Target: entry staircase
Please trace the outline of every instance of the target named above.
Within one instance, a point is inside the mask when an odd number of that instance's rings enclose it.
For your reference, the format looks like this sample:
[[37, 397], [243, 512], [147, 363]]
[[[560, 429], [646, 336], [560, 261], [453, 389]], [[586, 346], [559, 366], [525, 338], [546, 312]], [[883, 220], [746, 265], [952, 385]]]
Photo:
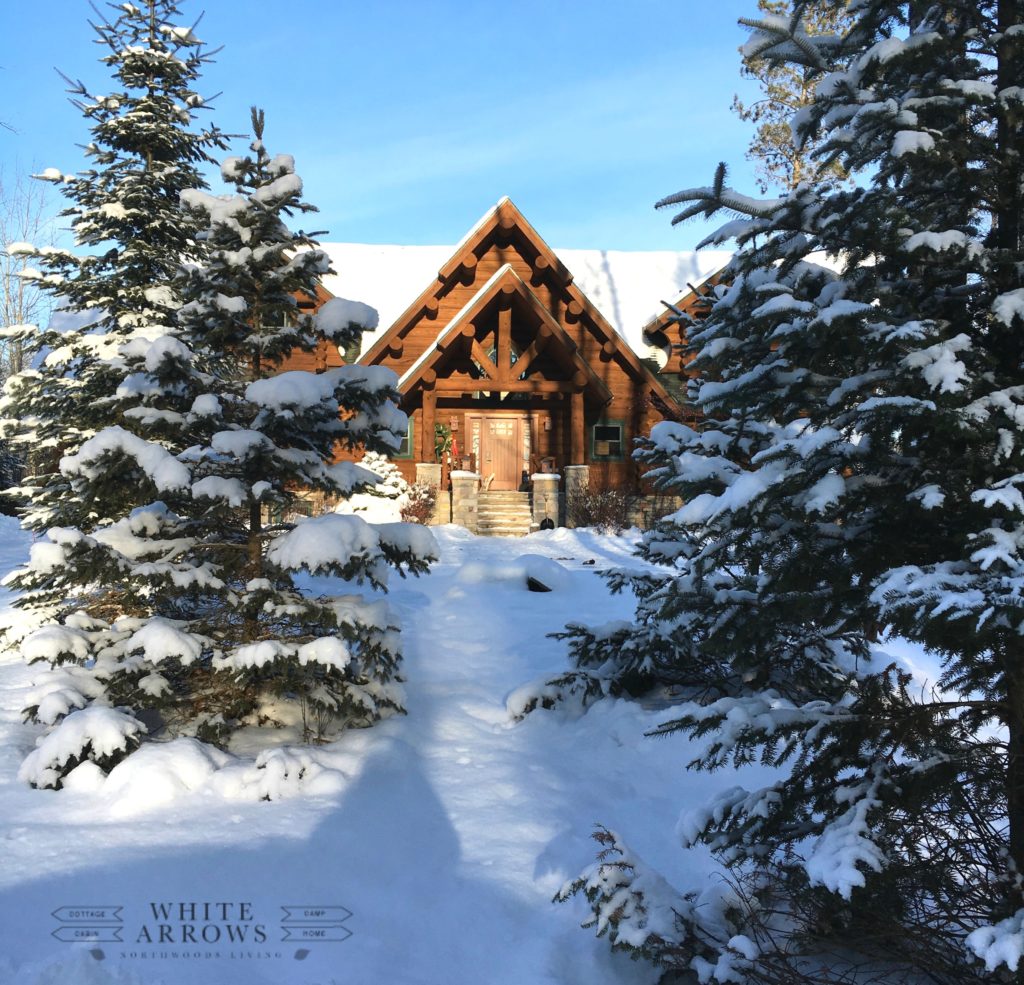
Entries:
[[523, 536], [531, 532], [532, 516], [531, 498], [529, 492], [507, 491], [490, 491], [479, 493], [478, 506], [478, 531], [481, 536]]

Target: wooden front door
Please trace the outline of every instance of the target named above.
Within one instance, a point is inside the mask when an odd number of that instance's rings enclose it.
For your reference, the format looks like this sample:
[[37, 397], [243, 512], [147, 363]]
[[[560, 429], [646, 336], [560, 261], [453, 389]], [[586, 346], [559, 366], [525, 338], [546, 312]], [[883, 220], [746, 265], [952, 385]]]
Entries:
[[520, 485], [523, 455], [521, 418], [516, 417], [485, 417], [482, 422], [479, 473], [484, 483], [493, 474], [494, 478], [489, 488], [496, 490], [516, 490]]

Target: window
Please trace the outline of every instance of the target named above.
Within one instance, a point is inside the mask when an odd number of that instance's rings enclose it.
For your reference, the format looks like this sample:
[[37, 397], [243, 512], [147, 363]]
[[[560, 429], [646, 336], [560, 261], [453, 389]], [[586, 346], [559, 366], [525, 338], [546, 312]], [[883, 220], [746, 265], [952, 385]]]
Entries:
[[624, 443], [624, 428], [622, 422], [611, 421], [597, 423], [593, 428], [592, 437], [592, 460], [623, 460], [625, 454]]
[[408, 425], [407, 430], [401, 442], [397, 451], [393, 453], [392, 457], [396, 459], [409, 459], [413, 458], [414, 441], [413, 432], [413, 421], [411, 415], [408, 419]]

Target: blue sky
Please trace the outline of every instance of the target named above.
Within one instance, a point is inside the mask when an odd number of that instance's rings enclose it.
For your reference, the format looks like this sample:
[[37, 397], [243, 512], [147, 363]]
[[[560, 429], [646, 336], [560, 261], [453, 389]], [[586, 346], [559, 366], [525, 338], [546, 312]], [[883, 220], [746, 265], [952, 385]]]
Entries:
[[[747, 34], [736, 18], [755, 14], [756, 1], [638, 0], [517, 0], [509, 5], [467, 0], [382, 0], [359, 4], [337, 0], [182, 0], [186, 21], [206, 11], [197, 34], [222, 51], [204, 75], [204, 94], [220, 93], [212, 116], [226, 132], [244, 133], [251, 103], [267, 110], [267, 147], [294, 155], [309, 199], [322, 210], [314, 226], [330, 231], [324, 239], [373, 243], [452, 244], [502, 195], [510, 195], [548, 242], [559, 248], [690, 249], [708, 230], [699, 224], [671, 228], [669, 214], [652, 209], [656, 199], [685, 187], [709, 183], [718, 160], [729, 161], [733, 185], [753, 192], [752, 167], [743, 159], [751, 131], [729, 110], [734, 93], [751, 96], [753, 84], [740, 78], [737, 48]], [[54, 66], [100, 93], [110, 88], [86, 19], [94, 16], [85, 0], [56, 0], [49, 3], [11, 3], [0, 48], [0, 84], [8, 95], [1, 115], [17, 132], [0, 131], [0, 161], [6, 170], [53, 166], [69, 172], [82, 164], [77, 145], [87, 140], [86, 123], [67, 101]]]

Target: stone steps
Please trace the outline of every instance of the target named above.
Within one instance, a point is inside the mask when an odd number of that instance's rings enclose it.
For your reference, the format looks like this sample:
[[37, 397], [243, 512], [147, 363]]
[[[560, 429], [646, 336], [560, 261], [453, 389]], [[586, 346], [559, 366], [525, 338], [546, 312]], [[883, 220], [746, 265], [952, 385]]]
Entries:
[[512, 491], [497, 491], [479, 494], [477, 513], [478, 534], [486, 536], [524, 536], [530, 532], [532, 523], [532, 507], [529, 493]]

